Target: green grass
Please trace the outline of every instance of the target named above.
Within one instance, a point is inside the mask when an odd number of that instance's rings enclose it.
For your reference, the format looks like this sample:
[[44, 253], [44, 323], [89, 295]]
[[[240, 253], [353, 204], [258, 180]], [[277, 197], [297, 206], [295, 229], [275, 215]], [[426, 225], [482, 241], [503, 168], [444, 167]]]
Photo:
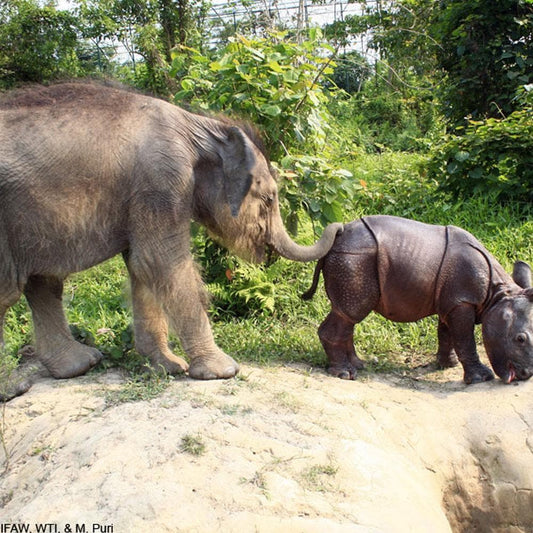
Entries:
[[[239, 361], [263, 365], [298, 362], [320, 367], [325, 366], [325, 356], [317, 336], [317, 328], [328, 312], [329, 306], [322, 284], [312, 301], [304, 302], [298, 297], [310, 284], [315, 264], [300, 264], [278, 259], [271, 267], [250, 266], [232, 258], [228, 266], [235, 271], [234, 281], [230, 281], [224, 276], [210, 280], [208, 287], [213, 295], [211, 313], [215, 336], [220, 346]], [[437, 185], [428, 181], [420, 171], [424, 156], [416, 154], [386, 153], [380, 155], [347, 155], [343, 163], [365, 187], [345, 209], [345, 222], [366, 214], [384, 213], [409, 217], [432, 223], [457, 225], [472, 231], [509, 271], [516, 259], [533, 262], [533, 219], [531, 207], [503, 206], [486, 197], [475, 197], [456, 202], [437, 193]], [[134, 352], [126, 268], [118, 257], [85, 272], [71, 276], [66, 284], [64, 301], [69, 321], [80, 339], [97, 346], [105, 354], [104, 367], [119, 366], [137, 373], [145, 361]], [[430, 361], [436, 348], [436, 319], [432, 317], [415, 324], [394, 324], [373, 313], [356, 328], [356, 346], [361, 357], [367, 360], [371, 371], [402, 371], [416, 360]], [[23, 299], [8, 312], [5, 331], [7, 353], [15, 354], [20, 347], [31, 341], [31, 316]], [[300, 243], [314, 239], [311, 223], [307, 223], [298, 238]], [[134, 395], [139, 391], [125, 391]]]
[[182, 437], [180, 446], [179, 448], [182, 453], [187, 453], [191, 455], [198, 456], [203, 455], [206, 451], [206, 445], [201, 435], [192, 435], [188, 434]]
[[148, 376], [135, 375], [124, 384], [117, 388], [107, 388], [103, 391], [106, 407], [110, 407], [124, 403], [128, 403], [140, 401], [149, 401], [161, 395], [167, 388], [170, 383], [168, 376], [158, 376], [153, 374]]

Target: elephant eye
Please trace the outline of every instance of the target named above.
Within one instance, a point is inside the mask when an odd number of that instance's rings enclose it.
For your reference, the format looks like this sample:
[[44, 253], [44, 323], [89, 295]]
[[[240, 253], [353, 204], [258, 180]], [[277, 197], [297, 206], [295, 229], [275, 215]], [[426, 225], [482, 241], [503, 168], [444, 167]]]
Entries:
[[516, 338], [516, 342], [519, 344], [525, 344], [527, 340], [527, 337], [525, 333], [519, 333]]
[[269, 207], [271, 207], [272, 206], [274, 201], [274, 197], [271, 195], [264, 195], [263, 198], [264, 203]]

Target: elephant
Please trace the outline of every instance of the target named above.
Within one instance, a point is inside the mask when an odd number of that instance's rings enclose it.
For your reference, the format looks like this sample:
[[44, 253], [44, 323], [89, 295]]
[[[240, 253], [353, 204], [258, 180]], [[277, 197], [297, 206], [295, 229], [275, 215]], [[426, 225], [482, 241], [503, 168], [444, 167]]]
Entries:
[[[106, 83], [86, 82], [60, 82], [47, 86], [35, 85], [7, 93], [0, 101], [0, 327], [7, 311], [24, 293], [32, 312], [36, 358], [54, 378], [69, 378], [82, 375], [99, 362], [103, 356], [97, 349], [77, 342], [70, 333], [62, 304], [63, 282], [69, 274], [89, 268], [120, 253], [124, 257], [131, 284], [135, 349], [149, 358], [151, 365], [171, 374], [185, 373], [196, 379], [231, 378], [238, 372], [238, 364], [215, 344], [206, 309], [205, 289], [190, 251], [190, 223], [194, 220], [206, 227], [209, 234], [238, 255], [252, 261], [263, 261], [267, 249], [293, 261], [316, 261], [328, 251], [342, 225], [337, 223], [327, 226], [314, 246], [298, 246], [287, 234], [280, 214], [276, 177], [258, 133], [252, 126], [222, 117], [211, 117], [193, 113], [165, 101]], [[169, 326], [176, 332], [189, 362], [171, 352], [168, 343]], [[32, 383], [27, 379], [12, 394], [22, 394]]]
[[316, 291], [321, 270], [332, 309], [319, 328], [319, 337], [328, 358], [328, 373], [341, 378], [354, 379], [365, 363], [357, 356], [353, 342], [354, 325], [360, 322], [373, 310], [394, 322], [413, 322], [430, 315], [438, 314], [438, 344], [437, 361], [441, 367], [463, 366], [465, 383], [470, 384], [494, 379], [493, 371], [481, 362], [477, 353], [474, 332], [475, 324], [481, 323], [483, 342], [492, 367], [504, 383], [529, 379], [533, 373], [533, 289], [531, 285], [531, 269], [526, 262], [517, 261], [511, 278], [498, 262], [473, 235], [458, 227], [433, 225], [393, 216], [367, 216], [346, 225], [327, 255], [318, 261], [311, 288], [301, 297], [309, 300]]

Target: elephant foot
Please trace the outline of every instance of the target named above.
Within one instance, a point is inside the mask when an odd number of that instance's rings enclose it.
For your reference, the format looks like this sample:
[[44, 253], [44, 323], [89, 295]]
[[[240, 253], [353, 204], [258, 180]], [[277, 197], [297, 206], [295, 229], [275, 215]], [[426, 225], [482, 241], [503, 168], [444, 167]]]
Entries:
[[480, 363], [474, 365], [470, 365], [469, 367], [464, 369], [464, 382], [467, 384], [473, 384], [493, 380], [494, 376], [493, 372], [486, 366]]
[[77, 342], [73, 340], [69, 340], [55, 351], [46, 352], [42, 351], [38, 351], [38, 358], [49, 371], [54, 378], [63, 379], [79, 376], [84, 374], [101, 361], [102, 355], [97, 349]]
[[152, 369], [156, 371], [163, 369], [167, 373], [171, 375], [178, 375], [183, 374], [188, 371], [189, 367], [188, 363], [182, 358], [177, 356], [170, 352], [166, 353], [161, 353], [157, 355], [151, 354], [149, 358]]
[[49, 377], [50, 373], [38, 359], [35, 355], [33, 348], [30, 346], [26, 346], [19, 352], [20, 358], [19, 364], [11, 371], [5, 371], [0, 374], [0, 381], [1, 385], [0, 392], [0, 401], [8, 401], [27, 392], [36, 381], [42, 377]]
[[217, 348], [217, 351], [192, 358], [189, 368], [189, 376], [195, 379], [207, 380], [218, 379], [225, 379], [233, 377], [239, 372], [239, 366], [232, 358]]
[[438, 367], [442, 369], [455, 367], [460, 363], [455, 352], [453, 351], [447, 353], [437, 353], [437, 361]]

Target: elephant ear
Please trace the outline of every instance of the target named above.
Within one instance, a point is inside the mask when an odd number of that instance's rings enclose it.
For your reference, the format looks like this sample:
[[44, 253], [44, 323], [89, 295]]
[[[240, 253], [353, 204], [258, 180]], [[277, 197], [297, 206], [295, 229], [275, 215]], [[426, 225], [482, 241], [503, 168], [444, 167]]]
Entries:
[[529, 265], [525, 262], [521, 261], [517, 261], [514, 265], [512, 277], [515, 282], [518, 285], [523, 288], [526, 289], [531, 287], [531, 269]]
[[250, 142], [242, 130], [237, 127], [231, 127], [228, 131], [222, 154], [224, 177], [224, 186], [226, 195], [231, 211], [233, 217], [237, 216], [243, 201], [250, 188], [252, 180], [252, 169], [255, 163], [255, 156], [251, 147]]

